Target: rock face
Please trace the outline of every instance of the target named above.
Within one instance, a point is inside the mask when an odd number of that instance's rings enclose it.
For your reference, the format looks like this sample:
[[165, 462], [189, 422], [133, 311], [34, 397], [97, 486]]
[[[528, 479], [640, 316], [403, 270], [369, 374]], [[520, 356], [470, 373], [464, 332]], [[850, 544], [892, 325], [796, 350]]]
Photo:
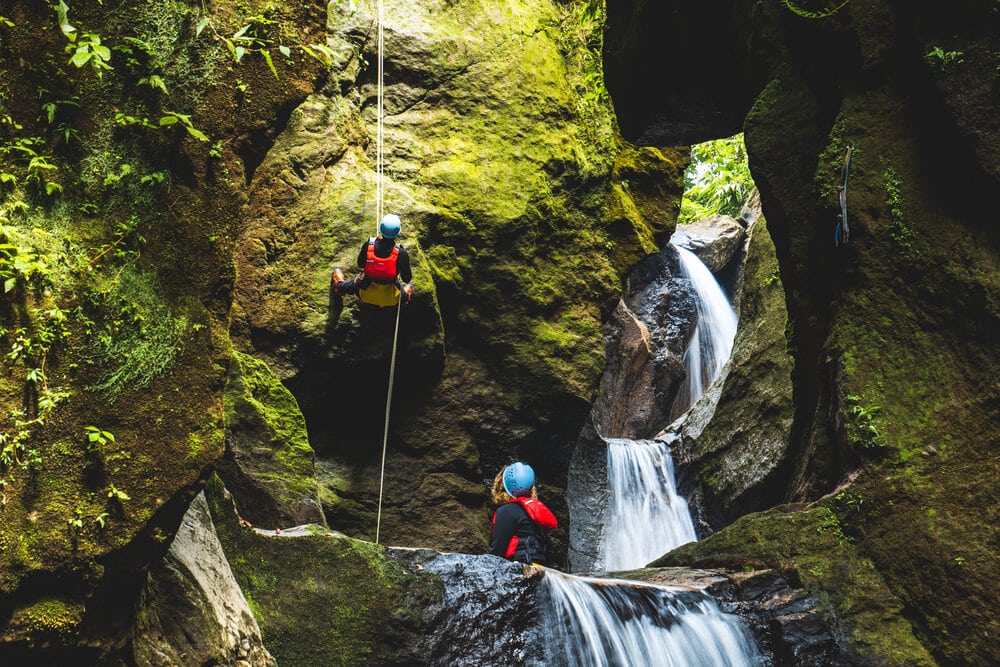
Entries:
[[[610, 55], [617, 78], [611, 88], [630, 136], [654, 135], [676, 115], [669, 103], [657, 106], [640, 93], [651, 86], [644, 72], [695, 46], [682, 38], [668, 41], [651, 29], [661, 17], [717, 12], [729, 58], [711, 58], [712, 83], [702, 82], [692, 93], [707, 118], [745, 117], [745, 138], [751, 166], [776, 251], [788, 307], [790, 348], [794, 359], [790, 446], [772, 481], [781, 500], [821, 500], [846, 538], [855, 541], [897, 609], [906, 609], [906, 621], [886, 608], [858, 621], [851, 638], [874, 660], [892, 664], [947, 663], [986, 664], [999, 661], [995, 619], [982, 612], [993, 605], [1000, 564], [991, 556], [996, 530], [997, 463], [992, 446], [1000, 433], [997, 344], [1000, 330], [998, 239], [987, 194], [998, 187], [996, 97], [985, 90], [996, 74], [982, 54], [996, 47], [999, 17], [992, 3], [966, 2], [945, 6], [905, 3], [736, 3], [726, 7], [680, 0], [652, 7], [609, 1], [608, 13], [615, 18], [607, 44], [633, 44]], [[831, 569], [817, 567], [815, 579], [802, 575], [808, 588], [830, 591], [832, 608], [842, 619], [856, 616], [866, 593]], [[834, 244], [847, 147], [853, 146], [847, 191], [849, 242]], [[688, 75], [656, 66], [657, 89], [679, 91]], [[753, 553], [758, 538], [746, 519], [743, 550]], [[788, 550], [776, 546], [770, 558], [786, 562]], [[884, 639], [900, 632], [908, 638], [896, 645]], [[820, 557], [819, 546], [803, 545], [804, 552]], [[716, 124], [705, 119], [699, 131], [711, 132]], [[829, 514], [806, 513], [815, 520], [828, 520]], [[722, 100], [708, 90], [726, 90]]]
[[[602, 323], [615, 304], [623, 271], [671, 234], [685, 156], [653, 146], [637, 149], [616, 141], [610, 101], [587, 93], [587, 81], [599, 72], [598, 25], [576, 14], [581, 8], [553, 2], [518, 2], [512, 12], [485, 11], [460, 2], [389, 2], [385, 12], [385, 206], [403, 217], [402, 241], [412, 258], [416, 297], [401, 313], [394, 402], [390, 423], [382, 531], [388, 543], [482, 551], [488, 537], [482, 480], [516, 457], [533, 463], [550, 498], [560, 496], [573, 440], [584, 418], [603, 366]], [[236, 249], [237, 277], [232, 331], [238, 347], [266, 361], [298, 399], [326, 480], [322, 492], [331, 524], [355, 536], [374, 537], [382, 433], [395, 312], [375, 312], [329, 293], [330, 270], [337, 265], [353, 272], [359, 247], [375, 227], [375, 55], [373, 3], [330, 2], [327, 39], [337, 58], [326, 85], [292, 113], [286, 128], [255, 172], [242, 235]]]
[[678, 227], [671, 239], [672, 243], [692, 251], [714, 273], [718, 273], [731, 262], [746, 240], [743, 226], [734, 218], [722, 215], [696, 221]]
[[224, 402], [226, 429], [226, 453], [215, 468], [235, 497], [241, 515], [258, 527], [271, 529], [310, 523], [325, 524], [325, 519], [320, 505], [313, 452], [309, 444], [304, 419], [293, 396], [271, 372], [265, 363], [236, 351], [231, 362]]
[[[239, 10], [178, 2], [63, 5], [63, 18], [48, 5], [4, 5], [0, 48], [3, 188], [0, 194], [0, 244], [24, 250], [0, 252], [5, 289], [0, 299], [0, 353], [6, 358], [0, 384], [0, 663], [97, 664], [131, 624], [130, 616], [149, 565], [161, 559], [188, 506], [224, 450], [223, 393], [231, 350], [228, 333], [233, 273], [232, 248], [256, 154], [265, 152], [288, 112], [305, 98], [323, 67], [300, 48], [322, 39], [323, 14], [315, 2], [280, 5], [250, 0]], [[269, 28], [295, 49], [290, 59], [274, 58], [277, 80], [260, 53], [251, 54], [237, 67], [225, 46], [208, 35], [237, 33], [244, 18], [266, 12]], [[68, 63], [69, 34], [101, 48], [83, 68]], [[209, 18], [214, 28], [197, 36], [200, 19]]]
[[141, 595], [131, 642], [134, 663], [142, 667], [149, 666], [193, 664], [241, 664], [256, 667], [272, 667], [277, 664], [263, 646], [260, 629], [233, 575], [217, 537], [204, 494], [199, 494], [187, 512], [163, 562], [151, 572]]

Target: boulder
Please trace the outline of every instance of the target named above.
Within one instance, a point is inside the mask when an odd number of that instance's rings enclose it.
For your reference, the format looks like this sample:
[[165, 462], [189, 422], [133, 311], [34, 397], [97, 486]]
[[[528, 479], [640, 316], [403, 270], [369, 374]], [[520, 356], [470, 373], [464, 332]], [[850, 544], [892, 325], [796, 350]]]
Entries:
[[714, 273], [719, 273], [737, 256], [744, 243], [746, 236], [743, 226], [735, 219], [727, 215], [719, 215], [678, 226], [670, 240], [674, 244], [687, 249], [694, 253]]
[[315, 456], [309, 444], [304, 419], [292, 394], [280, 382], [264, 362], [239, 352], [233, 352], [224, 398], [226, 445], [225, 455], [216, 465], [216, 469], [236, 499], [237, 507], [245, 519], [262, 528], [277, 528], [308, 523], [324, 524], [325, 520], [319, 501], [319, 490], [315, 473]]
[[140, 667], [158, 667], [163, 665], [208, 664], [243, 665], [247, 667], [273, 667], [277, 664], [263, 645], [260, 629], [234, 577], [218, 539], [203, 492], [197, 496], [186, 513], [164, 560], [152, 569], [140, 597], [131, 636], [132, 660]]

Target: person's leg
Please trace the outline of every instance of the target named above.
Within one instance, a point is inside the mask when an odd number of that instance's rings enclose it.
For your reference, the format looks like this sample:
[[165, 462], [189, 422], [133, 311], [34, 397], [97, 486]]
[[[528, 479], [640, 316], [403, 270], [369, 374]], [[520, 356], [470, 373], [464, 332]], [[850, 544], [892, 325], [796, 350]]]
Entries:
[[336, 295], [357, 294], [362, 278], [361, 276], [351, 279], [346, 279], [342, 270], [338, 268], [334, 270], [332, 277], [332, 287]]

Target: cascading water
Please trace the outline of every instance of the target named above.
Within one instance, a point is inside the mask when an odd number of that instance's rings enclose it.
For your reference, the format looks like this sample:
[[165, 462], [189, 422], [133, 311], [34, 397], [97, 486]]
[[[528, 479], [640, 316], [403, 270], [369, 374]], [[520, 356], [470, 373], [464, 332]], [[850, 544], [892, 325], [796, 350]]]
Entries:
[[605, 571], [617, 571], [641, 567], [675, 547], [697, 539], [686, 500], [677, 494], [670, 450], [666, 443], [654, 440], [639, 441], [608, 438], [607, 442], [610, 501], [604, 536], [604, 557]]
[[[715, 601], [701, 590], [668, 588], [622, 581], [576, 577], [546, 570], [542, 590], [548, 601], [546, 608], [546, 665], [598, 667], [668, 666], [701, 667], [758, 665], [764, 662], [747, 628], [736, 617], [722, 613]], [[687, 502], [677, 493], [671, 454], [667, 441], [606, 438], [609, 497], [602, 538], [604, 571], [618, 571], [642, 567], [675, 547], [697, 539]], [[689, 380], [674, 403], [675, 417], [687, 410], [719, 375], [731, 353], [738, 319], [726, 296], [706, 266], [690, 251], [677, 247], [683, 275], [692, 282], [698, 319], [684, 358]]]
[[546, 569], [542, 594], [547, 596], [545, 632], [545, 664], [570, 667], [637, 667], [645, 665], [668, 667], [714, 667], [759, 665], [762, 661], [754, 641], [744, 626], [734, 617], [722, 613], [713, 599], [700, 590], [674, 589], [623, 581], [577, 577]]
[[732, 351], [738, 320], [736, 313], [719, 284], [704, 263], [691, 251], [679, 246], [675, 246], [679, 255], [682, 275], [690, 280], [696, 295], [697, 322], [684, 356], [684, 362], [687, 373], [687, 383], [682, 385], [675, 400], [672, 413], [674, 418], [678, 417], [693, 405], [720, 373]]

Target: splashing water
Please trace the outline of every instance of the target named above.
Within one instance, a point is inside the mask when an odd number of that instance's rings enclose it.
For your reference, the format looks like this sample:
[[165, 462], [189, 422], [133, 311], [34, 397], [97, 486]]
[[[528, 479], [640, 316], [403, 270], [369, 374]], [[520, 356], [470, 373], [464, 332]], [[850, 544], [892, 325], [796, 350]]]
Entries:
[[684, 355], [684, 362], [687, 373], [687, 383], [681, 386], [673, 406], [672, 417], [677, 418], [695, 403], [705, 390], [718, 376], [731, 354], [737, 328], [738, 318], [728, 299], [711, 272], [693, 252], [675, 245], [679, 255], [682, 275], [691, 281], [696, 297], [697, 323]]
[[652, 440], [638, 441], [606, 438], [610, 501], [604, 536], [605, 553], [604, 558], [605, 571], [617, 571], [641, 567], [675, 547], [697, 539], [687, 502], [676, 491], [674, 471], [669, 447], [663, 442]]
[[639, 667], [643, 665], [669, 667], [731, 667], [759, 665], [762, 659], [749, 632], [735, 617], [722, 613], [712, 598], [698, 590], [674, 589], [632, 582], [578, 577], [546, 569], [542, 586], [543, 594], [550, 598], [545, 613], [545, 664], [563, 667]]

